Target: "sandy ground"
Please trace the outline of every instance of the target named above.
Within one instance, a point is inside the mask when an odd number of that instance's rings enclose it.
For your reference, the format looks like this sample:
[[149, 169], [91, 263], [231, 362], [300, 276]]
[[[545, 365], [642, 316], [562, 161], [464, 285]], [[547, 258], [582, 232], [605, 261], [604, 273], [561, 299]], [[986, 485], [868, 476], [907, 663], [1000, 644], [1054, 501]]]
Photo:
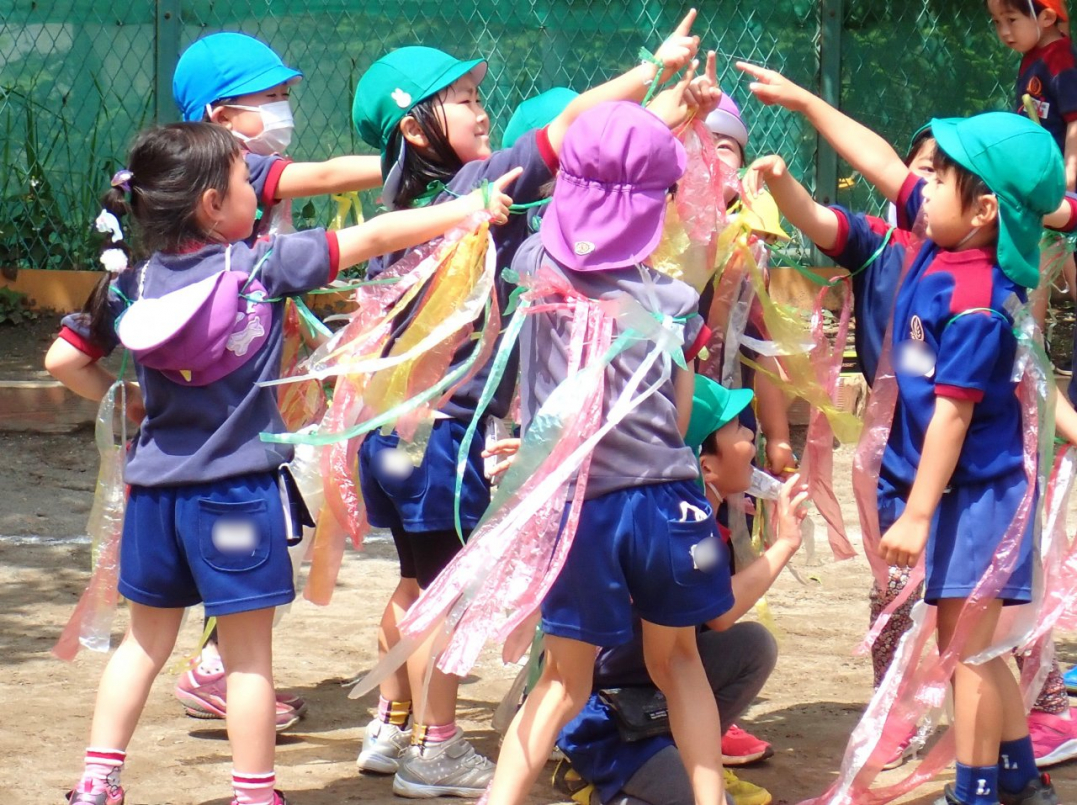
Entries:
[[[96, 454], [88, 430], [64, 435], [0, 433], [0, 703], [0, 777], [6, 803], [58, 803], [79, 774], [97, 680], [106, 657], [84, 651], [72, 665], [59, 662], [48, 654], [88, 578], [89, 546], [68, 540], [83, 533], [96, 475]], [[770, 761], [742, 772], [744, 778], [769, 788], [776, 802], [794, 803], [824, 790], [839, 766], [846, 739], [870, 694], [870, 661], [851, 654], [866, 625], [869, 572], [863, 557], [836, 564], [821, 544], [814, 564], [797, 558], [807, 586], [784, 573], [768, 598], [782, 637], [778, 669], [741, 725], [773, 743], [776, 753]], [[322, 609], [300, 600], [277, 629], [277, 682], [311, 702], [308, 717], [278, 741], [278, 781], [296, 805], [394, 801], [389, 778], [357, 774], [354, 761], [375, 696], [351, 702], [340, 682], [371, 666], [375, 653], [374, 628], [397, 575], [392, 545], [374, 542], [362, 553], [349, 553], [332, 605]], [[171, 692], [176, 667], [157, 682], [132, 745], [124, 778], [129, 804], [202, 803], [225, 805], [230, 801], [228, 745], [221, 723], [186, 719]], [[497, 737], [490, 727], [490, 715], [517, 671], [488, 652], [461, 689], [460, 718], [479, 750], [496, 756]], [[1077, 762], [1052, 770], [1062, 802], [1077, 803]], [[191, 613], [171, 665], [178, 666], [192, 651], [201, 629], [200, 613]], [[528, 802], [544, 803], [560, 801], [545, 776]], [[1058, 643], [1063, 662], [1077, 663], [1077, 640], [1070, 634]], [[904, 802], [930, 803], [941, 787], [941, 779]], [[855, 522], [847, 483], [838, 482], [850, 523]], [[847, 479], [848, 452], [840, 453], [837, 478]], [[882, 779], [895, 783], [904, 772], [890, 772]], [[124, 624], [122, 611], [115, 628], [117, 640]]]

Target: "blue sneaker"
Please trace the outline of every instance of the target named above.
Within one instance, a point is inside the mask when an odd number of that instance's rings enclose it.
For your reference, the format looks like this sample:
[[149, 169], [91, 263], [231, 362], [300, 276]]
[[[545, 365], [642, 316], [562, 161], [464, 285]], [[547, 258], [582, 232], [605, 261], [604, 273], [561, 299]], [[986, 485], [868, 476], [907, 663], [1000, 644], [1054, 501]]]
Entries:
[[1070, 694], [1077, 695], [1077, 666], [1074, 666], [1070, 671], [1063, 675], [1063, 679], [1067, 690]]

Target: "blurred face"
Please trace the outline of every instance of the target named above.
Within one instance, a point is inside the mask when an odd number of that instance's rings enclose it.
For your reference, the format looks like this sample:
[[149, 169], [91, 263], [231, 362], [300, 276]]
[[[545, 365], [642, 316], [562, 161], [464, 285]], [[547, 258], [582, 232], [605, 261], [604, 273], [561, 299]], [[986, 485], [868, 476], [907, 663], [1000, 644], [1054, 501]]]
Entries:
[[[212, 121], [247, 137], [256, 137], [263, 132], [263, 118], [257, 108], [265, 104], [290, 101], [290, 89], [288, 84], [283, 83], [264, 91], [240, 96], [214, 107], [211, 116]], [[250, 107], [245, 109], [237, 107]]]
[[980, 199], [969, 209], [963, 209], [957, 182], [957, 173], [952, 169], [937, 173], [925, 185], [923, 193], [923, 206], [926, 222], [926, 234], [942, 248], [951, 249], [963, 245], [973, 231], [987, 223], [981, 219], [982, 207]]
[[[743, 150], [738, 142], [730, 136], [711, 133], [718, 158], [724, 165], [734, 172], [739, 171], [744, 165]], [[737, 196], [736, 187], [727, 184], [724, 189], [724, 200], [727, 207]]]
[[723, 498], [746, 491], [750, 485], [752, 474], [752, 462], [755, 457], [754, 433], [740, 423], [739, 419], [735, 419], [718, 430], [715, 435], [716, 453], [703, 453], [700, 461], [704, 483], [709, 487], [714, 487]]
[[910, 171], [918, 177], [926, 179], [930, 181], [935, 175], [933, 160], [935, 149], [935, 142], [934, 138], [928, 137], [920, 143], [917, 151], [910, 162], [909, 167]]
[[232, 163], [227, 193], [222, 197], [214, 190], [207, 191], [203, 198], [202, 216], [200, 222], [205, 230], [218, 236], [229, 244], [248, 238], [253, 230], [257, 208], [257, 198], [253, 187], [250, 182], [249, 171], [245, 160], [240, 155]]
[[1037, 18], [1012, 8], [1006, 8], [1000, 0], [988, 0], [988, 9], [998, 37], [1006, 46], [1022, 54], [1029, 52], [1039, 44], [1044, 28], [1053, 26], [1056, 21], [1054, 13], [1044, 10]]
[[470, 74], [460, 78], [444, 91], [442, 97], [445, 130], [449, 143], [460, 160], [465, 164], [470, 161], [487, 159], [492, 153], [489, 140], [490, 122], [479, 97], [478, 86]]

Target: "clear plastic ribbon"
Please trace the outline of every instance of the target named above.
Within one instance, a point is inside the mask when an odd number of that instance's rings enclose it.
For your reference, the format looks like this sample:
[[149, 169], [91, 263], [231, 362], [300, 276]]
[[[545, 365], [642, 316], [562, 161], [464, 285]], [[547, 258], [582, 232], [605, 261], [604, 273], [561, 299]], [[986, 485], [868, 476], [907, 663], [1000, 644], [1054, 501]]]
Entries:
[[[123, 479], [126, 456], [126, 389], [121, 379], [109, 388], [101, 401], [95, 426], [95, 440], [100, 456], [100, 461], [94, 499], [87, 526], [91, 542], [92, 573], [88, 585], [52, 651], [60, 659], [71, 662], [82, 647], [105, 653], [110, 649], [111, 631], [118, 599], [119, 554], [126, 503], [126, 489]], [[119, 440], [116, 433], [117, 419], [119, 423]]]

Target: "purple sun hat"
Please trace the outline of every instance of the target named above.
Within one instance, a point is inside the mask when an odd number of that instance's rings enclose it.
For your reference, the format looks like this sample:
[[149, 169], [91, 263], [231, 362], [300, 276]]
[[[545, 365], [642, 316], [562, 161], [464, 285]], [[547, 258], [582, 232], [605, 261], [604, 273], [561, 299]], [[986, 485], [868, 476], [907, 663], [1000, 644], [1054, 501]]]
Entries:
[[204, 386], [221, 379], [253, 358], [264, 343], [271, 325], [272, 307], [266, 302], [254, 302], [245, 297], [264, 297], [265, 289], [257, 280], [248, 281], [246, 273], [225, 270], [183, 288], [155, 298], [140, 297], [119, 320], [118, 334], [121, 341], [143, 366], [160, 371], [171, 380], [182, 385]]
[[559, 263], [578, 271], [597, 271], [629, 267], [642, 261], [656, 249], [662, 234], [667, 194], [686, 170], [686, 152], [661, 119], [635, 103], [620, 101], [601, 103], [578, 117], [565, 134], [560, 153], [560, 165], [551, 201], [543, 217], [540, 235], [544, 247]]

